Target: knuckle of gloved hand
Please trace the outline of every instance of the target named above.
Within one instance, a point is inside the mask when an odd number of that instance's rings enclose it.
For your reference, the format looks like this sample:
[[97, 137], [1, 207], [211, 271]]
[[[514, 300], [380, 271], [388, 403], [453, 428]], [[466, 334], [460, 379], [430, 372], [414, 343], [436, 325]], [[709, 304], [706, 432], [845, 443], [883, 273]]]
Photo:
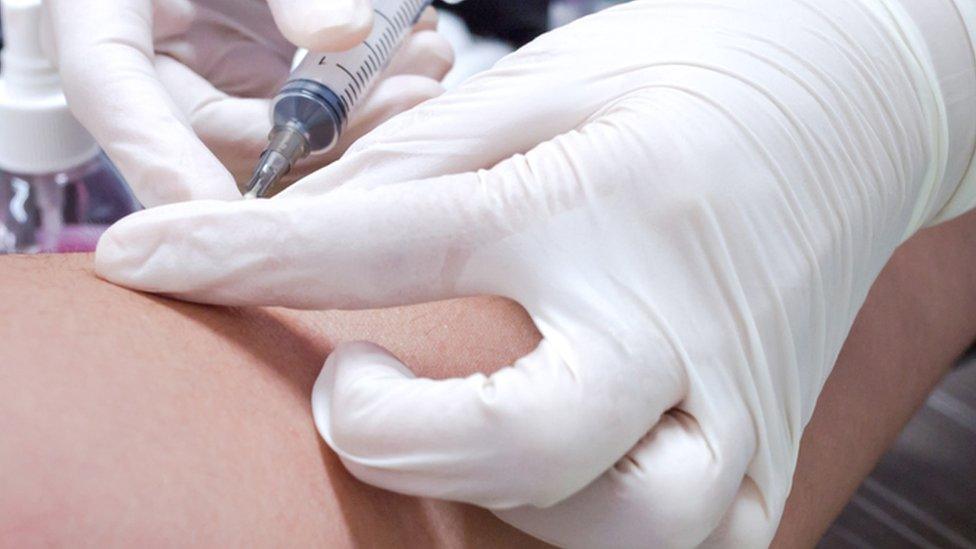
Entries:
[[655, 428], [625, 457], [617, 463], [609, 473], [623, 500], [633, 502], [644, 518], [647, 534], [662, 543], [680, 542], [679, 546], [694, 546], [702, 542], [716, 526], [727, 511], [732, 496], [741, 482], [742, 474], [734, 463], [724, 457], [722, 452], [691, 433], [698, 430], [690, 416], [683, 413], [667, 413]]
[[524, 407], [516, 414], [508, 414], [498, 422], [492, 438], [498, 442], [505, 454], [504, 461], [509, 462], [509, 470], [516, 471], [520, 479], [516, 491], [522, 499], [519, 503], [545, 507], [566, 499], [585, 485], [585, 467], [580, 458], [585, 452], [579, 452], [579, 445], [585, 441], [585, 436], [579, 432], [576, 426], [582, 423], [573, 412], [552, 403], [548, 405], [536, 402]]
[[668, 545], [678, 547], [691, 547], [700, 545], [713, 531], [720, 521], [723, 509], [716, 501], [714, 492], [709, 487], [699, 486], [686, 486], [684, 490], [671, 492], [663, 495], [651, 512], [654, 535]]
[[[389, 117], [406, 112], [423, 102], [438, 96], [444, 93], [444, 87], [437, 81], [427, 77], [416, 75], [400, 75], [392, 78], [377, 89], [377, 98], [383, 106], [386, 116]], [[359, 150], [363, 150], [363, 146], [353, 145]]]
[[157, 40], [173, 36], [187, 31], [191, 26], [196, 16], [196, 6], [189, 0], [158, 0], [153, 6], [153, 18], [154, 34]]
[[308, 9], [288, 10], [280, 14], [277, 21], [282, 34], [290, 41], [298, 46], [314, 51], [342, 51], [350, 49], [366, 38], [372, 28], [373, 12], [366, 3], [358, 3], [354, 6], [340, 12], [326, 5], [320, 8], [326, 13], [319, 12], [317, 7], [310, 5]]
[[449, 41], [441, 34], [436, 31], [419, 31], [411, 38], [424, 53], [424, 61], [430, 67], [436, 68], [439, 74], [445, 74], [453, 67], [455, 60], [455, 52]]
[[648, 486], [644, 494], [628, 496], [629, 502], [643, 500], [641, 516], [641, 537], [647, 540], [652, 547], [697, 547], [713, 532], [719, 521], [721, 513], [716, 510], [714, 496], [693, 486], [684, 486], [666, 490], [656, 490]]

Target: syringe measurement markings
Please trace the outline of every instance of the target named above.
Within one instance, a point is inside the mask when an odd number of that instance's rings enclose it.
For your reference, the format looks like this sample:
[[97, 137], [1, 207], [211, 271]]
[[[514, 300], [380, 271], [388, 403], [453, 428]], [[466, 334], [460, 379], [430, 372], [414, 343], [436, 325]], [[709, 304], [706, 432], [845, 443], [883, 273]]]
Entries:
[[385, 47], [388, 56], [390, 55], [393, 49], [393, 45], [395, 42], [389, 35], [389, 28], [381, 35], [381, 41]]
[[398, 23], [397, 29], [396, 29], [398, 33], [403, 31], [406, 26], [407, 22], [404, 16], [402, 9], [396, 11], [396, 19]]
[[367, 58], [373, 64], [375, 72], [376, 71], [380, 70], [378, 61], [378, 57], [377, 53], [373, 47], [368, 41], [364, 41], [364, 45], [370, 50], [372, 56], [367, 56]]
[[[359, 95], [364, 92], [367, 83], [374, 73], [384, 67], [391, 61], [390, 55], [398, 41], [397, 37], [405, 28], [404, 18], [407, 6], [401, 4], [401, 9], [396, 12], [394, 20], [378, 9], [374, 9], [374, 12], [389, 23], [388, 27], [382, 32], [375, 46], [367, 41], [362, 42], [371, 53], [365, 57], [366, 61], [354, 74], [344, 66], [340, 64], [336, 64], [349, 78], [349, 83], [345, 88], [340, 96], [340, 102], [347, 113], [352, 110], [352, 105], [359, 99]], [[412, 0], [413, 12], [418, 9], [424, 0]], [[378, 47], [383, 55], [376, 51]], [[385, 59], [384, 63], [380, 63], [380, 59]]]
[[[378, 42], [378, 46], [382, 47], [383, 58], [389, 61], [389, 48], [384, 40], [385, 33], [380, 36]], [[374, 9], [374, 13], [378, 15], [384, 19], [389, 25], [393, 25], [393, 23], [388, 16], [378, 9]]]
[[401, 5], [400, 11], [402, 12], [405, 23], [404, 28], [412, 26], [412, 23], [416, 21], [417, 17], [410, 14], [416, 12], [417, 8], [413, 6], [409, 3], [406, 3]]
[[399, 9], [394, 12], [393, 17], [394, 23], [393, 27], [397, 33], [402, 29], [402, 23], [400, 10]]
[[369, 50], [369, 55], [366, 56], [366, 60], [369, 61], [374, 71], [380, 70], [379, 63], [377, 62], [377, 58], [376, 51], [371, 44], [367, 41], [363, 41], [363, 45]]
[[355, 98], [358, 99], [359, 94], [362, 93], [362, 88], [356, 78], [349, 70], [344, 67], [340, 67], [346, 72], [346, 74], [350, 77], [351, 83], [355, 88]]
[[[416, 23], [422, 13], [421, 11], [421, 5], [417, 2], [413, 1], [407, 3], [403, 5], [403, 9], [405, 10], [405, 14], [408, 20], [411, 21], [411, 26]], [[414, 14], [412, 18], [410, 14]]]
[[[336, 64], [349, 77], [350, 83], [344, 91], [345, 97], [339, 97], [347, 110], [351, 110], [351, 104], [357, 100], [365, 88], [368, 81], [381, 66], [385, 67], [391, 60], [390, 57], [398, 38], [408, 26], [411, 20], [415, 23], [423, 13], [419, 12], [425, 0], [408, 0], [408, 4], [401, 4], [399, 9], [395, 13], [393, 18], [382, 11], [374, 8], [374, 13], [384, 19], [389, 25], [381, 34], [376, 47], [381, 48], [383, 56], [379, 55], [374, 46], [367, 41], [362, 42], [372, 54], [365, 57], [366, 62], [358, 69], [355, 75], [342, 65]], [[409, 16], [409, 12], [416, 12], [416, 16], [412, 20]], [[379, 63], [379, 59], [385, 59], [383, 63]]]
[[[366, 49], [350, 50], [347, 55], [338, 57], [351, 65], [353, 70], [324, 55], [319, 57], [318, 64], [321, 68], [314, 68], [314, 58], [291, 74], [293, 78], [304, 77], [325, 86], [327, 92], [334, 97], [329, 104], [322, 105], [324, 109], [337, 111], [338, 119], [332, 118], [340, 127], [333, 127], [333, 137], [337, 136], [348, 122], [348, 117], [360, 99], [365, 97], [373, 80], [388, 66], [404, 39], [421, 18], [426, 8], [433, 0], [400, 0], [392, 15], [374, 8], [374, 13], [388, 24], [362, 43]], [[267, 159], [274, 157], [264, 154], [247, 196], [261, 196], [267, 187], [267, 183], [279, 179], [288, 168], [281, 165], [272, 165]], [[295, 146], [302, 137], [295, 128], [278, 128], [278, 115], [296, 116], [284, 107], [279, 111], [276, 103], [275, 120], [276, 130], [287, 131], [281, 141], [273, 140], [270, 149], [284, 154], [300, 150]], [[330, 81], [337, 74], [328, 69], [332, 64], [342, 71], [348, 79], [341, 91], [331, 89]], [[279, 93], [298, 96], [303, 89], [285, 89]], [[305, 135], [306, 144], [317, 147], [317, 143], [309, 143], [309, 136]], [[331, 146], [323, 143], [320, 150]], [[321, 119], [322, 124], [327, 124], [329, 120]], [[289, 163], [297, 159], [288, 157]], [[274, 179], [269, 179], [267, 174], [271, 174]], [[305, 149], [303, 155], [307, 155], [309, 151]], [[327, 96], [322, 99], [329, 103]]]
[[378, 9], [374, 9], [374, 13], [378, 14], [392, 26], [394, 24], [393, 23], [388, 16]]
[[[359, 85], [356, 81], [355, 77], [341, 64], [337, 64], [336, 66], [345, 72], [348, 76], [353, 85], [355, 85], [357, 89], [353, 91], [353, 100], [358, 99], [358, 89]], [[346, 87], [351, 90], [351, 85]]]
[[410, 17], [409, 12], [409, 6], [404, 5], [400, 11], [404, 22], [403, 28], [405, 29], [411, 26], [411, 22], [413, 18]]
[[418, 6], [416, 2], [408, 2], [404, 4], [404, 8], [409, 21], [413, 24], [418, 20], [420, 14], [419, 10], [421, 6]]

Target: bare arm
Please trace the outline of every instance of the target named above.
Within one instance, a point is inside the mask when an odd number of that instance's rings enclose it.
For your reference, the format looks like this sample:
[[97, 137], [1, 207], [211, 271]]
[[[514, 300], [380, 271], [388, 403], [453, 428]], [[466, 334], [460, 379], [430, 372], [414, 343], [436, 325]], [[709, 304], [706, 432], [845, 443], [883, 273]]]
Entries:
[[[339, 340], [366, 338], [394, 350], [423, 375], [442, 377], [496, 369], [532, 349], [540, 337], [520, 307], [500, 299], [484, 298], [362, 313], [300, 313], [292, 311], [206, 308], [133, 293], [96, 280], [89, 271], [90, 257], [0, 259], [0, 434], [0, 545], [31, 541], [130, 544], [141, 542], [202, 545], [421, 545], [466, 546], [526, 545], [527, 539], [483, 511], [462, 505], [413, 499], [369, 488], [352, 479], [318, 438], [310, 419], [309, 391], [326, 355]], [[823, 395], [803, 442], [795, 486], [777, 542], [784, 547], [813, 545], [928, 391], [976, 332], [976, 215], [921, 235], [901, 250], [875, 286]]]
[[208, 546], [248, 545], [389, 546], [403, 540], [426, 546], [434, 544], [489, 546], [528, 543], [526, 538], [484, 512], [470, 507], [412, 499], [370, 488], [352, 479], [316, 435], [309, 409], [310, 388], [335, 340], [356, 337], [375, 337], [408, 356], [429, 375], [483, 369], [531, 349], [537, 336], [527, 318], [511, 303], [485, 299], [373, 313], [297, 313], [278, 310], [225, 310], [185, 304], [129, 292], [94, 279], [87, 256], [51, 258], [5, 258], [0, 265], [5, 286], [0, 291], [0, 314], [4, 344], [0, 350], [0, 519], [0, 546], [29, 540], [128, 545], [147, 541]]
[[859, 485], [944, 374], [976, 337], [976, 212], [921, 233], [900, 248], [875, 283], [819, 399], [815, 413], [804, 434], [794, 484], [774, 546], [786, 548], [811, 547], [820, 539]]

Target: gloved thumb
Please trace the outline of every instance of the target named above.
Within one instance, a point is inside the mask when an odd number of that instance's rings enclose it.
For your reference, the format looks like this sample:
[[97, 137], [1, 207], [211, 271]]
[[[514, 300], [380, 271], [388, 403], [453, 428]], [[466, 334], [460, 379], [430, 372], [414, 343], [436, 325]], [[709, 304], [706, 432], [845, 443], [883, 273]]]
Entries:
[[268, 4], [279, 29], [286, 38], [299, 47], [318, 52], [331, 51], [342, 51], [350, 49], [366, 38], [372, 29], [373, 15], [371, 0], [269, 0]]
[[[329, 357], [313, 389], [312, 406], [317, 429], [353, 475], [370, 484], [406, 494], [468, 502], [499, 510], [525, 505], [549, 506], [563, 499], [595, 479], [641, 437], [663, 412], [681, 398], [683, 379], [675, 374], [667, 346], [658, 346], [651, 374], [639, 380], [622, 372], [627, 365], [609, 352], [577, 352], [547, 338], [532, 353], [493, 374], [443, 380], [418, 378], [392, 354], [366, 341], [340, 344]], [[596, 395], [614, 394], [613, 406]]]

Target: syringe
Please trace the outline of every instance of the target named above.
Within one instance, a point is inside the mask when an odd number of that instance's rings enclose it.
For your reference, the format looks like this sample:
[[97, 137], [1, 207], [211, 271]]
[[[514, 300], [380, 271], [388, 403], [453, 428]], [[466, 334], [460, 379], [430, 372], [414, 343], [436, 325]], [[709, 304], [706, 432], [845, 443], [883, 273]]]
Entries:
[[295, 163], [311, 154], [325, 152], [334, 146], [345, 127], [350, 113], [369, 92], [373, 84], [387, 65], [414, 24], [433, 0], [373, 0], [375, 17], [372, 31], [366, 40], [354, 48], [345, 52], [318, 54], [310, 52], [292, 73], [288, 81], [273, 100], [271, 110], [273, 128], [269, 136], [270, 144], [263, 153], [245, 194], [246, 198], [262, 198], [273, 186], [292, 169]]

